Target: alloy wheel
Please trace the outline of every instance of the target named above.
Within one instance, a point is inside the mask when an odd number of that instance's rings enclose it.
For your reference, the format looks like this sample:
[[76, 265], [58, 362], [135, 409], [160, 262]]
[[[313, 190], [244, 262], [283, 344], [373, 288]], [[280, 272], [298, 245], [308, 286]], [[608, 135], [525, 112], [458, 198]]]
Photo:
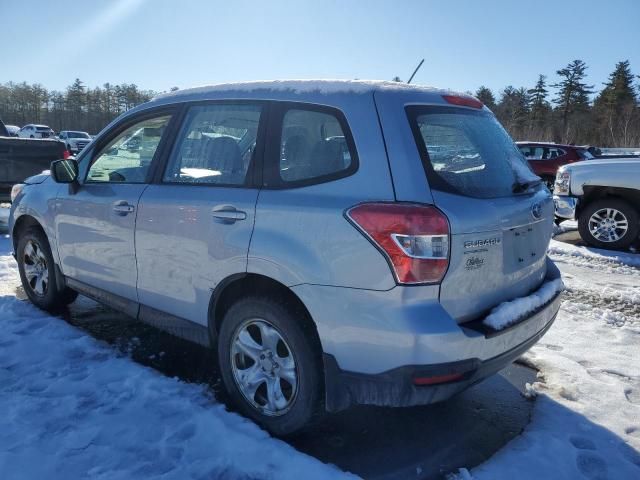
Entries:
[[283, 337], [273, 325], [263, 319], [251, 319], [242, 323], [234, 335], [230, 352], [231, 358], [231, 367], [235, 383], [243, 396], [252, 406], [263, 414], [270, 416], [279, 416], [285, 414], [292, 406], [298, 390], [298, 374], [295, 358], [291, 349]]
[[602, 208], [593, 213], [589, 219], [588, 224], [589, 231], [594, 238], [602, 242], [608, 243], [617, 241], [624, 237], [629, 227], [629, 222], [625, 215], [615, 208]]
[[23, 264], [24, 272], [28, 285], [35, 294], [39, 296], [46, 295], [49, 284], [49, 271], [45, 254], [37, 242], [30, 240], [26, 243], [23, 252]]

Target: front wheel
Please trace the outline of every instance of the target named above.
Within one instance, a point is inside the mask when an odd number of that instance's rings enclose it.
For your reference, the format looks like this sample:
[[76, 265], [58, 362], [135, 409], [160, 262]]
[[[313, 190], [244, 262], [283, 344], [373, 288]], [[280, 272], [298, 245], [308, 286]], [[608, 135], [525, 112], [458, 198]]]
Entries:
[[579, 215], [578, 227], [581, 238], [591, 246], [608, 249], [628, 249], [638, 237], [640, 227], [638, 212], [624, 200], [616, 198], [605, 198], [588, 204]]
[[235, 303], [225, 314], [218, 339], [218, 351], [219, 363], [224, 384], [232, 399], [243, 413], [276, 435], [287, 435], [298, 431], [310, 423], [321, 410], [322, 381], [320, 356], [304, 327], [303, 319], [282, 303], [269, 298], [259, 297], [249, 297]]
[[19, 238], [16, 253], [21, 281], [24, 290], [31, 302], [43, 310], [56, 311], [73, 302], [78, 294], [69, 288], [61, 288], [57, 283], [53, 258], [47, 238], [42, 230], [35, 228], [28, 228]]

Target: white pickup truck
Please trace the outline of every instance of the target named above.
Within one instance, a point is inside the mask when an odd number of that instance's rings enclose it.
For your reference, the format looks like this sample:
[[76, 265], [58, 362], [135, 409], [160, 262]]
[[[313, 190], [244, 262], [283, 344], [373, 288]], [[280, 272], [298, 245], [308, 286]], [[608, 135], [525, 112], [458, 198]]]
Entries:
[[638, 240], [640, 228], [640, 158], [617, 158], [609, 160], [603, 159], [579, 162], [563, 166], [558, 170], [554, 187], [554, 199], [557, 218], [562, 219], [577, 219], [580, 237], [588, 244], [599, 248], [618, 249], [627, 249]]
[[58, 138], [66, 144], [68, 150], [74, 155], [76, 155], [92, 141], [91, 136], [87, 132], [77, 131], [62, 131], [58, 134]]

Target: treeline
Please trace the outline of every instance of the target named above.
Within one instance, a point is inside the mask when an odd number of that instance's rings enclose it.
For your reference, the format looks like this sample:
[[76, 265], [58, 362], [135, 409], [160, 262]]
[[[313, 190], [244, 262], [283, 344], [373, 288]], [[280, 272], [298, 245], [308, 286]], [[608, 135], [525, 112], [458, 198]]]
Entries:
[[[603, 147], [640, 147], [640, 85], [637, 77], [632, 73], [629, 61], [618, 62], [607, 80], [599, 90], [587, 82], [587, 65], [581, 60], [574, 60], [558, 71], [551, 81], [541, 73], [532, 87], [517, 87], [509, 85], [496, 94], [483, 85], [474, 94], [493, 111], [514, 139], [595, 145]], [[44, 123], [57, 131], [65, 129], [87, 131], [95, 134], [121, 113], [152, 98], [156, 92], [140, 89], [134, 84], [113, 85], [106, 83], [102, 87], [88, 88], [77, 78], [65, 91], [49, 91], [40, 84], [12, 83], [0, 84], [0, 118], [7, 124]]]
[[79, 78], [74, 83], [62, 91], [49, 91], [40, 84], [16, 83], [11, 82], [0, 85], [0, 118], [6, 124], [22, 126], [29, 123], [39, 123], [48, 125], [56, 131], [63, 130], [81, 130], [94, 134], [98, 132], [112, 120], [122, 113], [141, 103], [148, 101], [156, 94], [152, 91], [139, 89], [135, 84], [112, 85], [106, 82], [102, 87], [87, 88]]
[[[619, 61], [599, 91], [587, 82], [587, 65], [582, 60], [574, 60], [565, 67], [557, 71], [552, 83], [541, 73], [532, 88], [508, 86], [496, 95], [487, 87], [480, 87], [474, 94], [493, 111], [515, 140], [551, 141], [561, 143], [587, 144], [603, 147], [640, 147], [640, 85], [637, 76], [633, 75], [629, 61]], [[550, 87], [555, 92], [550, 94]]]

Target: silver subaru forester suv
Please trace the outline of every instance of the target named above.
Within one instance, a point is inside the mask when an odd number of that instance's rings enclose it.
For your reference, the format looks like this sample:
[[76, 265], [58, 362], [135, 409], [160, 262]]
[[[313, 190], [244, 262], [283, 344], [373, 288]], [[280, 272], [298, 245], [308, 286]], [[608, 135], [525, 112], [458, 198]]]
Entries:
[[113, 121], [77, 158], [54, 162], [50, 170], [15, 187], [9, 227], [24, 289], [32, 303], [53, 312], [73, 301], [78, 292], [174, 334], [216, 349], [224, 385], [240, 410], [276, 435], [300, 430], [324, 411], [335, 412], [356, 404], [407, 406], [441, 401], [503, 368], [534, 344], [549, 328], [559, 310], [559, 291], [531, 308], [502, 308], [503, 303], [535, 295], [549, 282], [558, 282], [559, 271], [545, 255], [554, 222], [551, 195], [531, 170], [493, 114], [476, 99], [465, 94], [388, 82], [339, 81], [285, 81], [219, 85], [164, 94]]

